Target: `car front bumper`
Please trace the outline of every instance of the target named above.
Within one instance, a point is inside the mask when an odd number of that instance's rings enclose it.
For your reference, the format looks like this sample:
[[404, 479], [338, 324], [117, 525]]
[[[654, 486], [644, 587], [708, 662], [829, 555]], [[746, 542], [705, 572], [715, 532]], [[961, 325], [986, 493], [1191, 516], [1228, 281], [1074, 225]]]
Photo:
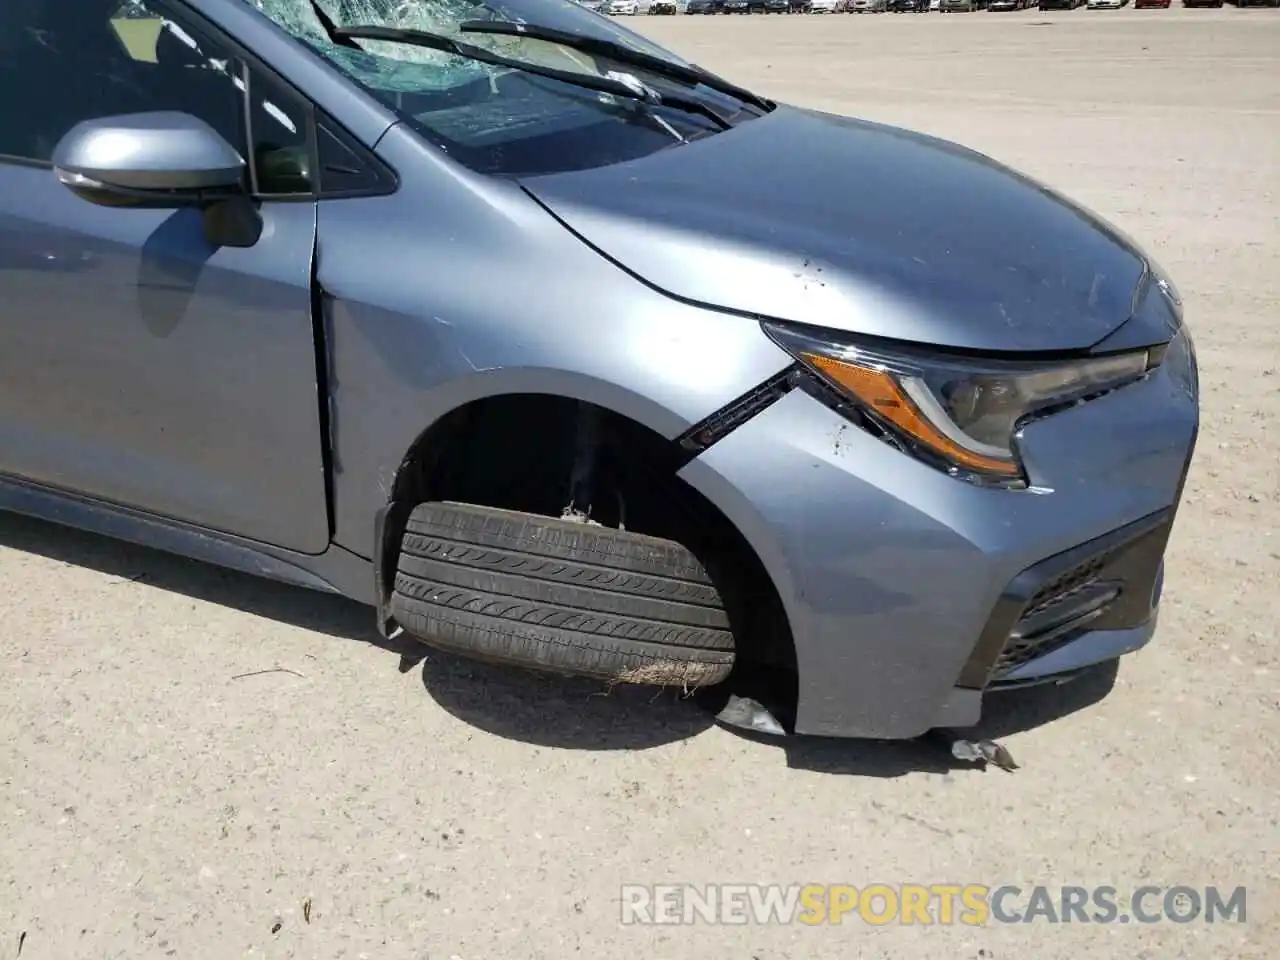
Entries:
[[908, 738], [936, 727], [976, 724], [985, 692], [1061, 676], [1139, 648], [1152, 637], [1163, 579], [1162, 559], [1199, 429], [1195, 352], [1185, 331], [1174, 340], [1161, 366], [1142, 381], [1025, 426], [1019, 446], [1032, 486], [1019, 492], [979, 487], [951, 478], [876, 439], [803, 390], [791, 390], [687, 464], [681, 475], [720, 508], [754, 547], [777, 589], [792, 630], [799, 676], [796, 731], [816, 735]]

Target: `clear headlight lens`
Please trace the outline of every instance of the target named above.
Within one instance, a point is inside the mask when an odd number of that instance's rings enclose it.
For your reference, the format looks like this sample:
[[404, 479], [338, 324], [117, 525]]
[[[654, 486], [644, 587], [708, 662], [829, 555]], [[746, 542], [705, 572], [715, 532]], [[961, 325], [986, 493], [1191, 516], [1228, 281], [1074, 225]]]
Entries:
[[871, 348], [840, 341], [824, 331], [765, 322], [765, 331], [784, 349], [859, 408], [904, 447], [956, 475], [1006, 485], [1021, 485], [1025, 476], [1015, 448], [1019, 423], [1030, 415], [1092, 396], [1140, 378], [1157, 362], [1157, 354], [1144, 350], [1081, 360], [1029, 363], [975, 360], [933, 355], [916, 348]]

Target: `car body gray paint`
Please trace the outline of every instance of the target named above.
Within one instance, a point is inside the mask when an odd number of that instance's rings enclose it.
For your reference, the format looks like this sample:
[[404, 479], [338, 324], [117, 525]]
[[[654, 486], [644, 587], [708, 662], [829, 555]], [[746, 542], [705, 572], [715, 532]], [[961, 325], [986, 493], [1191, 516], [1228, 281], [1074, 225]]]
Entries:
[[316, 388], [316, 370], [310, 288], [316, 213], [315, 203], [265, 203], [263, 237], [253, 249], [215, 248], [206, 240], [200, 210], [121, 209], [90, 204], [61, 185], [52, 171], [32, 166], [1, 166], [0, 236], [9, 236], [0, 249], [16, 247], [19, 239], [44, 252], [50, 264], [77, 264], [73, 277], [54, 269], [0, 268], [0, 473], [306, 553], [322, 553], [330, 542]]
[[767, 116], [681, 148], [605, 167], [523, 179], [524, 186], [594, 246], [656, 286], [688, 300], [748, 313], [884, 338], [987, 351], [1060, 351], [1085, 349], [1124, 324], [1145, 271], [1144, 258], [1120, 232], [1047, 188], [969, 149], [897, 128], [783, 107]]
[[791, 623], [802, 682], [796, 729], [815, 735], [857, 730], [861, 736], [912, 737], [931, 727], [1000, 592], [1018, 573], [1040, 560], [1175, 503], [1198, 424], [1197, 401], [1189, 385], [1192, 352], [1177, 348], [1150, 378], [1023, 428], [1019, 447], [1037, 488], [1015, 493], [963, 484], [898, 452], [806, 394], [795, 390], [686, 465], [681, 476], [724, 511], [755, 549], [779, 591]]
[[580, 243], [512, 182], [477, 176], [451, 162], [399, 125], [384, 136], [378, 155], [404, 174], [401, 189], [392, 197], [323, 202], [320, 209], [317, 277], [325, 293], [326, 329], [331, 340], [337, 543], [372, 557], [372, 512], [385, 503], [404, 454], [420, 434], [442, 416], [466, 402], [500, 394], [543, 393], [591, 401], [672, 438], [791, 363], [752, 320], [684, 305], [650, 289]]
[[[361, 556], [324, 544], [324, 504], [306, 501], [323, 485], [314, 408], [279, 439], [307, 447], [291, 460], [281, 457], [246, 491], [237, 523], [210, 530], [210, 505], [231, 503], [199, 476], [185, 506], [161, 489], [182, 476], [138, 478], [121, 449], [106, 443], [73, 451], [82, 476], [0, 479], [0, 505], [233, 566], [306, 582], [299, 569], [363, 602], [373, 602], [373, 526], [401, 457], [423, 430], [462, 402], [502, 393], [545, 392], [591, 400], [672, 437], [790, 362], [749, 317], [779, 315], [844, 331], [976, 349], [1073, 350], [1104, 340], [1132, 347], [1158, 327], [1123, 335], [1143, 257], [1117, 231], [982, 157], [919, 135], [787, 109], [708, 140], [616, 168], [525, 182], [603, 254], [562, 228], [514, 184], [470, 175], [396, 123], [394, 115], [241, 0], [188, 0], [395, 166], [403, 180], [397, 196], [322, 202], [290, 208], [299, 251], [241, 250], [199, 272], [152, 272], [138, 291], [205, 298], [224, 312], [217, 337], [189, 347], [220, 371], [228, 391], [243, 382], [245, 354], [286, 336], [291, 347], [312, 349], [305, 326], [279, 328], [280, 289], [244, 277], [273, 276], [311, 251], [308, 230], [316, 230], [334, 434], [333, 488], [337, 541]], [[804, 392], [793, 391], [704, 451], [680, 472], [732, 520], [758, 553], [779, 592], [794, 634], [801, 673], [798, 730], [832, 735], [911, 736], [936, 723], [974, 718], [975, 697], [953, 684], [998, 594], [1013, 575], [1042, 558], [1175, 502], [1197, 425], [1194, 354], [1181, 337], [1160, 368], [1145, 380], [1023, 428], [1018, 444], [1036, 488], [1021, 492], [986, 489], [955, 480], [886, 446]], [[136, 284], [114, 245], [149, 243], [173, 217], [91, 207], [60, 189], [47, 169], [1, 164], [0, 251], [8, 331], [24, 316], [27, 337], [48, 296], [81, 298], [71, 316], [85, 332], [145, 325], [148, 310], [106, 326], [96, 283]], [[907, 204], [913, 216], [895, 223], [888, 199], [858, 195], [878, 212], [862, 219], [846, 194], [867, 177], [844, 166], [891, 155], [923, 174], [924, 193], [937, 198], [949, 172], [1000, 203]], [[316, 400], [313, 376], [280, 377], [248, 389], [257, 411], [273, 411]], [[155, 483], [155, 500], [132, 509], [64, 489], [87, 484]], [[1054, 662], [1071, 664], [1139, 641], [1094, 633], [1062, 650]], [[764, 143], [784, 131], [822, 161], [826, 181], [801, 176], [814, 169]], [[215, 470], [260, 469], [261, 442], [218, 452]], [[766, 192], [734, 173], [737, 163], [758, 168], [761, 157], [779, 157]], [[943, 267], [940, 287], [907, 263], [913, 242]], [[1021, 236], [1038, 259], [1011, 262], [991, 240]], [[185, 395], [176, 371], [155, 382], [159, 405]], [[227, 530], [271, 508], [279, 513], [253, 530], [270, 544]], [[683, 210], [678, 200], [695, 170], [709, 195]], [[769, 201], [753, 215], [721, 180]], [[972, 213], [975, 244], [954, 233], [957, 212]], [[1104, 263], [1105, 285], [1086, 294], [1083, 271]], [[24, 356], [54, 357], [54, 345], [37, 337]], [[49, 453], [64, 437], [19, 437]], [[956, 285], [960, 263], [979, 271], [976, 280]], [[952, 316], [939, 292], [961, 292]], [[605, 196], [621, 175], [624, 199]], [[115, 385], [99, 372], [96, 397]], [[1017, 322], [995, 323], [1001, 305]], [[133, 440], [155, 441], [134, 423]]]
[[335, 544], [319, 554], [302, 554], [257, 541], [207, 529], [11, 477], [0, 475], [0, 511], [7, 511], [53, 522], [64, 526], [118, 539], [250, 574], [323, 592], [338, 594], [371, 606], [376, 602], [371, 565], [367, 560]]

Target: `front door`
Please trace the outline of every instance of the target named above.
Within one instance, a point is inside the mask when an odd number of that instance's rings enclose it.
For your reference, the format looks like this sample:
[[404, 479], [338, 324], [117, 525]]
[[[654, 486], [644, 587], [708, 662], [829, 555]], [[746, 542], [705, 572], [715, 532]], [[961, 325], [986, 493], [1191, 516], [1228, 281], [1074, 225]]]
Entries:
[[[276, 81], [249, 69], [225, 40], [187, 15], [180, 4], [150, 0], [17, 0], [0, 8], [0, 402], [0, 474], [307, 553], [322, 552], [329, 540], [311, 291], [317, 204], [306, 182], [313, 127], [309, 107]], [[199, 209], [159, 210], [96, 206], [59, 185], [49, 163], [54, 144], [79, 120], [152, 110], [180, 110], [205, 120], [254, 163], [252, 179], [264, 222], [261, 239], [251, 249], [211, 246]]]

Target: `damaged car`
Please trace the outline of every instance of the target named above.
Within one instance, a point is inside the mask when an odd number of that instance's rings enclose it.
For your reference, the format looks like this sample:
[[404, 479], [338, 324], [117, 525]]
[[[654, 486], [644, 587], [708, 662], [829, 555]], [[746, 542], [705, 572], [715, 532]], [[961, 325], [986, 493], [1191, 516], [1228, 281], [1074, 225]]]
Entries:
[[618, 682], [738, 691], [764, 704], [787, 732], [894, 739], [978, 722], [984, 699], [1009, 688], [1064, 679], [1144, 646], [1155, 633], [1168, 543], [1199, 428], [1196, 360], [1177, 291], [1161, 268], [1118, 229], [1043, 185], [968, 148], [910, 131], [774, 102], [573, 3], [321, 0], [5, 0], [0, 18], [0, 507], [365, 602], [378, 628], [484, 661]]

